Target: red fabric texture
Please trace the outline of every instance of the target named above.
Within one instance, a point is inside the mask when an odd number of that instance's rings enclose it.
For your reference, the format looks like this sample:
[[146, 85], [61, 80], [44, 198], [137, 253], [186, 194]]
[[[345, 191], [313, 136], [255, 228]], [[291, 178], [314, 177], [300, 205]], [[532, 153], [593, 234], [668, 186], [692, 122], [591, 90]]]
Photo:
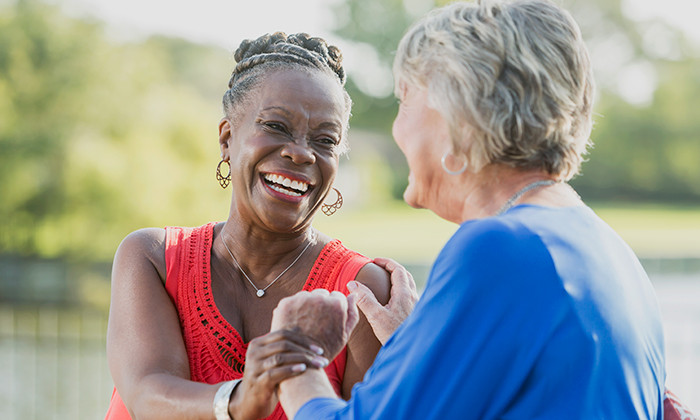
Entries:
[[664, 395], [664, 420], [697, 420], [697, 418], [691, 413], [689, 409], [680, 402], [677, 396], [667, 389]]
[[[166, 227], [166, 290], [177, 308], [189, 361], [191, 380], [213, 384], [242, 377], [248, 343], [244, 342], [237, 331], [223, 318], [215, 304], [211, 293], [210, 264], [211, 249], [213, 241], [213, 228], [217, 224], [213, 222], [196, 228]], [[347, 294], [346, 284], [355, 278], [360, 269], [369, 262], [368, 258], [346, 248], [337, 240], [333, 240], [324, 247], [314, 264], [302, 290], [322, 288]], [[346, 354], [345, 348], [329, 365], [325, 370], [335, 390], [339, 395], [345, 368]], [[131, 420], [129, 414], [115, 389], [105, 420]], [[279, 403], [268, 420], [282, 420], [286, 417]]]

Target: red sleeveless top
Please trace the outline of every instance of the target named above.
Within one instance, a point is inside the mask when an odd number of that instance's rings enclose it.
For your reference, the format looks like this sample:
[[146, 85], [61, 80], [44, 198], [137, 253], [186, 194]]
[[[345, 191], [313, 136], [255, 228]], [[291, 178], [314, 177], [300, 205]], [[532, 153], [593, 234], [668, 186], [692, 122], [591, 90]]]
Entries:
[[[167, 227], [165, 252], [166, 266], [166, 289], [177, 309], [189, 361], [191, 380], [204, 383], [213, 384], [242, 377], [248, 343], [244, 342], [240, 335], [223, 317], [216, 306], [211, 292], [210, 259], [213, 240], [213, 230], [215, 222], [197, 228]], [[344, 247], [339, 240], [333, 240], [324, 247], [314, 264], [302, 290], [311, 290], [321, 288], [331, 291], [337, 290], [347, 294], [346, 284], [355, 278], [360, 269], [369, 262], [368, 258]], [[339, 395], [345, 368], [346, 354], [345, 348], [325, 369], [332, 385]], [[131, 420], [127, 410], [115, 388], [105, 420]], [[279, 403], [268, 420], [287, 419]]]

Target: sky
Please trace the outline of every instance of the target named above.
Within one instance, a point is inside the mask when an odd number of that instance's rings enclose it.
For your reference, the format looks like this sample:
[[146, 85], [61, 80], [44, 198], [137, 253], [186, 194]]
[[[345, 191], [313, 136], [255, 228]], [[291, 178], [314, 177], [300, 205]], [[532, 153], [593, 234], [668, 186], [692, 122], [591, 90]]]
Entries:
[[[282, 30], [290, 33], [303, 31], [324, 36], [332, 36], [333, 14], [329, 7], [341, 0], [206, 0], [188, 1], [152, 0], [54, 0], [75, 13], [95, 16], [107, 22], [119, 31], [130, 31], [134, 33], [160, 33], [179, 36], [199, 42], [216, 44], [232, 50], [243, 38], [256, 37], [260, 33]], [[624, 0], [625, 12], [634, 19], [644, 20], [654, 17], [659, 17], [686, 30], [693, 38], [700, 41], [700, 26], [696, 23], [700, 14], [700, 3], [696, 0]], [[421, 0], [403, 0], [407, 3], [417, 3]]]
[[324, 36], [330, 35], [328, 20], [332, 20], [333, 14], [329, 7], [336, 0], [206, 0], [188, 1], [143, 0], [55, 0], [73, 14], [93, 16], [108, 23], [116, 36], [125, 37], [155, 33], [179, 36], [197, 42], [218, 45], [232, 51], [244, 38], [254, 38], [264, 33], [281, 30], [290, 33], [303, 31]]
[[[361, 89], [377, 96], [385, 96], [392, 92], [392, 78], [389, 70], [380, 66], [373, 50], [341, 40], [331, 31], [335, 22], [331, 6], [343, 0], [203, 0], [191, 1], [155, 0], [53, 0], [71, 14], [77, 16], [90, 16], [106, 22], [109, 33], [117, 39], [132, 39], [154, 34], [161, 34], [181, 37], [195, 42], [217, 45], [233, 52], [241, 40], [280, 30], [288, 33], [303, 32], [323, 37], [340, 47], [344, 55], [344, 65]], [[682, 29], [700, 45], [700, 25], [695, 23], [700, 15], [700, 0], [623, 0], [625, 13], [632, 19], [642, 21], [659, 18]], [[641, 63], [635, 63], [620, 73], [620, 93], [630, 101], [642, 104], [650, 100], [654, 84], [654, 76], [649, 67]], [[420, 8], [426, 0], [404, 0], [406, 4]], [[598, 63], [608, 62], [609, 55]], [[646, 90], [639, 86], [650, 86]]]
[[[73, 16], [94, 17], [107, 23], [108, 32], [117, 39], [133, 39], [152, 34], [160, 34], [176, 36], [200, 43], [216, 45], [233, 52], [242, 40], [256, 38], [261, 35], [278, 31], [289, 33], [306, 32], [313, 36], [321, 36], [343, 51], [345, 71], [351, 74], [361, 89], [383, 97], [393, 92], [393, 83], [390, 70], [382, 67], [374, 51], [366, 47], [345, 42], [331, 32], [335, 21], [331, 6], [343, 0], [199, 0], [195, 1], [141, 0], [52, 0]], [[424, 0], [409, 0], [415, 3]]]
[[660, 18], [677, 27], [681, 28], [692, 38], [697, 42], [700, 42], [700, 26], [697, 22], [700, 17], [700, 3], [696, 0], [624, 0], [624, 12], [632, 19], [644, 21], [656, 17]]

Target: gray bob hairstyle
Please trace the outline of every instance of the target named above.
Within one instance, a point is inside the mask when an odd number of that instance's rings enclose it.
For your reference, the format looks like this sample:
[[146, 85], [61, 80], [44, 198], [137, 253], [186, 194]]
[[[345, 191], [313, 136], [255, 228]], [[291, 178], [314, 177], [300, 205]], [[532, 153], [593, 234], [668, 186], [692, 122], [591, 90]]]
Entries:
[[427, 88], [429, 105], [441, 114], [450, 127], [453, 153], [464, 158], [472, 171], [476, 172], [491, 163], [501, 163], [524, 169], [542, 169], [562, 180], [567, 180], [577, 174], [589, 142], [594, 84], [588, 53], [577, 25], [570, 14], [547, 0], [518, 0], [511, 2], [481, 1], [477, 4], [460, 2], [436, 9], [411, 27], [400, 42], [394, 62], [395, 83], [397, 95], [403, 85]]

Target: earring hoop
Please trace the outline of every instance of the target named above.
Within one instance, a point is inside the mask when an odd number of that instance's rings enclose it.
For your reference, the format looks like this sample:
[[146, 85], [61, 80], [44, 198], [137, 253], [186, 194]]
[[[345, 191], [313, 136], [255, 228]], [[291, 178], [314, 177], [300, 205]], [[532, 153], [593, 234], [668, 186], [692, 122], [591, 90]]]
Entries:
[[441, 165], [443, 170], [447, 173], [451, 175], [457, 175], [461, 174], [466, 170], [467, 166], [467, 161], [465, 160], [461, 168], [455, 171], [451, 170], [447, 167], [446, 160], [450, 152], [448, 151], [442, 156], [441, 161]]
[[[223, 159], [222, 159], [217, 166], [216, 171], [216, 178], [222, 188], [223, 189], [228, 188], [226, 187], [230, 184], [231, 178], [231, 166], [229, 162]], [[221, 175], [221, 165], [225, 162], [228, 166], [228, 172], [226, 176]]]
[[343, 198], [339, 190], [335, 188], [333, 188], [337, 195], [337, 199], [334, 203], [330, 204], [322, 204], [321, 210], [326, 216], [330, 216], [334, 214], [337, 210], [341, 208], [343, 204]]

